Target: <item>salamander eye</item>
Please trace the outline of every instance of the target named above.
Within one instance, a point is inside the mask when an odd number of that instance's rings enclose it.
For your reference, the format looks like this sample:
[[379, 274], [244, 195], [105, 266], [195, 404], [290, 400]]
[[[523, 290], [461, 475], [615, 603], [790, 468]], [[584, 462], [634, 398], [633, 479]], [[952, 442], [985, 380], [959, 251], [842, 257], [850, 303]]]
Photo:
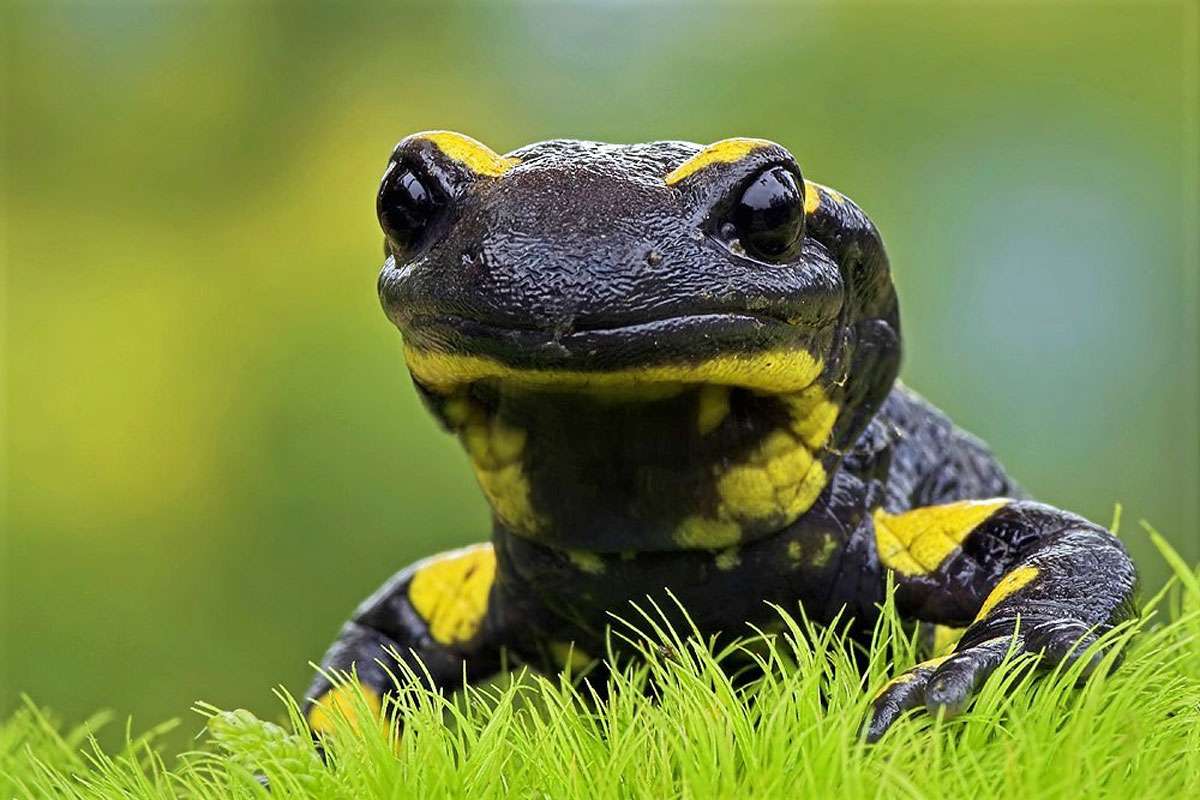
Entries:
[[382, 229], [393, 251], [398, 255], [410, 252], [420, 244], [424, 234], [444, 202], [442, 196], [425, 183], [413, 170], [397, 162], [392, 162], [382, 180], [377, 199], [377, 214]]
[[775, 166], [760, 172], [745, 185], [740, 196], [733, 204], [729, 213], [729, 219], [741, 248], [753, 258], [770, 263], [783, 263], [795, 256], [801, 243], [804, 229], [804, 195], [793, 172], [781, 166]]

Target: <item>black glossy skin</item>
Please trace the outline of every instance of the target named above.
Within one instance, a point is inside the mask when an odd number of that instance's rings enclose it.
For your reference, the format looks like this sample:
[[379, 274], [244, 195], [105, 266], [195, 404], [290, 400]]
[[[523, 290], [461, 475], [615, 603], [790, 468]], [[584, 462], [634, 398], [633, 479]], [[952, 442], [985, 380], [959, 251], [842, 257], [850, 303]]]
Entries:
[[[740, 635], [775, 618], [768, 601], [826, 621], [844, 612], [863, 636], [876, 618], [886, 582], [874, 515], [926, 509], [935, 520], [944, 504], [1001, 497], [993, 514], [953, 534], [962, 540], [929, 569], [896, 576], [898, 607], [914, 620], [969, 628], [949, 658], [920, 666], [879, 694], [867, 735], [876, 739], [903, 711], [919, 705], [954, 712], [998, 664], [1019, 625], [1018, 646], [1055, 663], [1128, 614], [1136, 576], [1125, 550], [1109, 532], [1077, 516], [1029, 501], [982, 444], [895, 380], [901, 357], [897, 301], [879, 233], [859, 208], [833, 191], [804, 182], [790, 153], [767, 142], [669, 183], [665, 177], [703, 148], [683, 141], [621, 146], [571, 141], [542, 142], [514, 152], [501, 174], [486, 175], [420, 134], [400, 142], [388, 171], [412, 170], [431, 199], [417, 210], [427, 221], [418, 233], [392, 230], [378, 288], [384, 308], [411, 348], [455, 357], [478, 357], [542, 377], [535, 389], [510, 376], [452, 382], [425, 379], [410, 355], [415, 383], [435, 415], [452, 431], [466, 430], [451, 406], [464, 398], [481, 418], [524, 432], [520, 463], [537, 529], [507, 523], [499, 506], [492, 538], [496, 569], [478, 632], [467, 641], [437, 641], [408, 592], [426, 561], [404, 570], [359, 608], [323, 661], [327, 669], [355, 669], [362, 684], [385, 696], [391, 687], [384, 647], [421, 658], [434, 685], [448, 689], [497, 671], [505, 653], [551, 670], [562, 666], [551, 651], [567, 642], [583, 653], [602, 653], [610, 611], [629, 617], [629, 602], [673, 591], [703, 634]], [[784, 395], [738, 375], [727, 381], [728, 407], [715, 426], [696, 428], [706, 386], [685, 381], [669, 390], [598, 392], [578, 376], [624, 371], [654, 378], [663, 364], [693, 364], [718, 356], [755, 356], [767, 351], [808, 353], [820, 364], [811, 381], [837, 409], [826, 438], [811, 451], [825, 478], [799, 515], [776, 509], [738, 518], [736, 541], [711, 548], [679, 537], [686, 517], [724, 514], [714, 476], [745, 459], [786, 422]], [[809, 201], [800, 237], [764, 260], [747, 253], [743, 193], [771, 169], [785, 172]], [[997, 582], [1033, 576], [975, 619]], [[330, 685], [319, 676], [309, 696], [319, 699]], [[396, 201], [385, 190], [381, 207], [386, 220]]]

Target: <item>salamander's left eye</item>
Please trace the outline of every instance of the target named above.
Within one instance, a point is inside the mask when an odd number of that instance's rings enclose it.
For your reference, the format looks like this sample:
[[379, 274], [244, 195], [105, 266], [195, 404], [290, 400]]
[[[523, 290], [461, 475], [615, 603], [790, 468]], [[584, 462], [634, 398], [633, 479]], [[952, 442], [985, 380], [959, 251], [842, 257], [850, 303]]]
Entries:
[[411, 169], [394, 162], [383, 178], [377, 198], [377, 212], [381, 227], [394, 252], [403, 257], [419, 246], [429, 226], [439, 212], [444, 202], [439, 193]]
[[729, 222], [741, 247], [752, 258], [771, 263], [780, 263], [790, 260], [796, 255], [802, 242], [804, 227], [804, 199], [803, 192], [793, 172], [783, 166], [775, 166], [758, 173], [744, 187], [729, 211]]

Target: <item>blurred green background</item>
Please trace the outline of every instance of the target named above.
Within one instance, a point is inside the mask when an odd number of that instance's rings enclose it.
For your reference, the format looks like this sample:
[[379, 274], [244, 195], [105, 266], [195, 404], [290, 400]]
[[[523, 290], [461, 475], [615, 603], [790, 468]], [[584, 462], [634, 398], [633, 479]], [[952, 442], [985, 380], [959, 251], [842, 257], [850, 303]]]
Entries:
[[620, 4], [460, 6], [33, 4], [5, 7], [3, 90], [7, 451], [2, 706], [10, 708], [21, 690], [73, 717], [107, 705], [146, 724], [183, 713], [196, 698], [274, 714], [269, 688], [281, 682], [297, 692], [349, 609], [393, 571], [422, 554], [486, 537], [487, 515], [457, 446], [422, 413], [402, 367], [399, 338], [380, 312], [373, 288], [382, 242], [373, 217], [373, 192], [392, 143], [415, 129], [457, 128], [503, 150], [558, 136], [624, 141], [766, 136], [790, 147], [808, 176], [857, 198], [884, 231], [901, 291], [907, 347], [905, 379], [986, 440], [1037, 496], [1107, 523], [1117, 500], [1125, 504], [1124, 535], [1153, 585], [1166, 574], [1135, 521], [1147, 517], [1197, 561], [1198, 497], [1195, 150], [1195, 16], [1182, 4], [837, 4], [692, 8]]

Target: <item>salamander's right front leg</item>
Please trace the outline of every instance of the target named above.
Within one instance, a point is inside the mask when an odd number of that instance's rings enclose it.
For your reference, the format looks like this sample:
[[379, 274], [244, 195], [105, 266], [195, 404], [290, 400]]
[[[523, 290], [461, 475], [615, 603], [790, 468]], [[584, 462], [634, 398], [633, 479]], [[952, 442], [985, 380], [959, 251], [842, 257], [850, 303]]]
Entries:
[[[500, 649], [489, 623], [488, 607], [497, 566], [491, 544], [482, 544], [424, 559], [395, 575], [356, 610], [322, 660], [322, 673], [355, 673], [366, 701], [376, 714], [382, 712], [385, 697], [395, 689], [395, 676], [403, 680], [394, 653], [429, 687], [449, 691], [461, 687], [464, 677], [475, 681], [497, 672], [501, 664]], [[330, 732], [339, 713], [353, 718], [352, 686], [333, 686], [324, 674], [318, 674], [309, 690], [305, 714], [315, 734]]]

